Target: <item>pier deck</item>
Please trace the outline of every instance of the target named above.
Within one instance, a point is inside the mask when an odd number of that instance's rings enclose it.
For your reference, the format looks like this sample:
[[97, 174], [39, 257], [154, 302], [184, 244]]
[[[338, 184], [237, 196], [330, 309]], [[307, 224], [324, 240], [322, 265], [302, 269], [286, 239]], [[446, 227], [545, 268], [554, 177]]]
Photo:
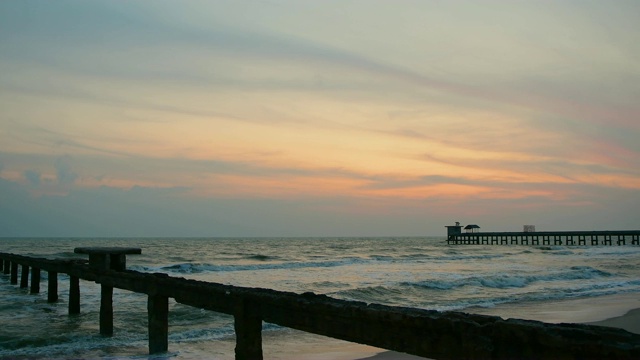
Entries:
[[613, 245], [614, 243], [618, 245], [640, 245], [640, 230], [623, 230], [619, 231], [552, 231], [530, 232], [481, 232], [452, 234], [448, 235], [447, 243], [454, 245], [559, 245]]

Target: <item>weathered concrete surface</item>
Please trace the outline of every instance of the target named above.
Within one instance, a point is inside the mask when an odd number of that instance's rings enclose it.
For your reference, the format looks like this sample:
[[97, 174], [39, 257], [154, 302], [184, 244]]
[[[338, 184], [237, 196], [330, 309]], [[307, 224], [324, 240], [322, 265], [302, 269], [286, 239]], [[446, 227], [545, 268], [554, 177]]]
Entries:
[[141, 248], [123, 247], [78, 247], [74, 249], [74, 253], [85, 254], [89, 254], [89, 265], [98, 270], [105, 270], [109, 269], [119, 271], [124, 271], [126, 268], [126, 254], [141, 254]]
[[155, 354], [165, 352], [168, 350], [168, 298], [163, 296], [153, 295], [149, 295], [147, 304], [148, 314], [149, 349], [149, 354]]
[[[170, 298], [187, 305], [234, 315], [238, 334], [236, 358], [262, 358], [259, 324], [264, 321], [321, 335], [436, 359], [465, 358], [469, 359], [508, 358], [529, 359], [546, 358], [569, 359], [599, 359], [603, 358], [640, 359], [640, 336], [620, 329], [578, 324], [552, 324], [523, 320], [504, 320], [498, 317], [451, 312], [446, 313], [408, 308], [394, 307], [333, 299], [326, 296], [308, 293], [297, 294], [266, 289], [244, 288], [172, 277], [162, 274], [152, 274], [129, 271], [98, 270], [81, 263], [54, 261], [0, 253], [0, 257], [45, 270], [66, 273], [73, 277], [96, 282], [103, 285], [148, 294], [153, 301]], [[160, 310], [152, 303], [149, 309], [155, 311], [158, 323], [164, 326], [163, 311], [164, 303], [158, 305]]]

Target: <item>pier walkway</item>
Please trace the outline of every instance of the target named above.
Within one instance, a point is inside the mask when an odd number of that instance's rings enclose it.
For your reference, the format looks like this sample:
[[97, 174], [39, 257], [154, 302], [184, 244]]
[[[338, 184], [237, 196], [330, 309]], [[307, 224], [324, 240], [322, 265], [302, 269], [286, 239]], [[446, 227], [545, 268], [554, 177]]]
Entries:
[[[311, 293], [298, 294], [267, 289], [239, 287], [174, 277], [159, 273], [143, 273], [126, 269], [126, 254], [140, 254], [138, 248], [78, 248], [75, 252], [90, 255], [89, 260], [49, 259], [0, 252], [0, 268], [10, 284], [18, 286], [19, 269], [21, 277], [19, 287], [27, 288], [31, 273], [30, 294], [40, 296], [40, 271], [48, 271], [47, 302], [58, 302], [58, 274], [69, 274], [70, 287], [68, 303], [70, 315], [80, 313], [80, 280], [94, 282], [101, 287], [100, 318], [100, 335], [108, 337], [113, 334], [113, 287], [148, 295], [146, 311], [148, 315], [149, 354], [168, 352], [169, 315], [169, 298], [188, 306], [233, 315], [236, 338], [235, 359], [263, 359], [262, 344], [262, 323], [266, 322], [325, 336], [435, 359], [463, 358], [476, 359], [516, 358], [523, 359], [551, 358], [560, 359], [599, 359], [603, 358], [640, 359], [640, 335], [620, 329], [581, 324], [551, 324], [535, 321], [512, 319], [505, 320], [499, 317], [396, 307], [335, 299]], [[0, 281], [6, 283], [3, 275]]]
[[640, 245], [640, 230], [625, 230], [623, 231], [552, 231], [530, 232], [474, 232], [454, 234], [449, 234], [447, 238], [447, 243], [454, 245], [557, 245], [555, 246], [565, 245], [569, 246], [576, 245], [613, 245], [614, 243], [618, 245]]

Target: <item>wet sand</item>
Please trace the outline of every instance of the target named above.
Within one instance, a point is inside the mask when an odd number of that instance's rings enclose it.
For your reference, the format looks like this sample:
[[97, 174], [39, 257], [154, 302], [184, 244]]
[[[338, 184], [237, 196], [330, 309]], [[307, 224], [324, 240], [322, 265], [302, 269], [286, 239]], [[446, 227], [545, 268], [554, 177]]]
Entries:
[[640, 334], [640, 308], [631, 310], [624, 315], [600, 321], [589, 323], [595, 325], [614, 327], [617, 328], [621, 328], [633, 333]]

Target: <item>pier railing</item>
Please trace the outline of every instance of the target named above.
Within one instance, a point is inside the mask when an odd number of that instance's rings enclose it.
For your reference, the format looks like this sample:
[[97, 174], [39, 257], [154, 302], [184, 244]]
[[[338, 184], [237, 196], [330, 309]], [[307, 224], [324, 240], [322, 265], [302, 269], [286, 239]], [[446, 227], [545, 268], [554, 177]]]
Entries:
[[565, 245], [569, 246], [576, 245], [613, 245], [614, 243], [618, 245], [640, 245], [640, 230], [627, 230], [625, 231], [554, 231], [532, 232], [483, 232], [465, 233], [449, 235], [447, 239], [447, 244], [462, 245], [554, 245], [558, 246]]
[[57, 274], [66, 273], [70, 277], [69, 314], [80, 312], [80, 296], [79, 279], [96, 282], [101, 285], [100, 334], [108, 336], [113, 334], [113, 315], [112, 292], [116, 288], [147, 294], [149, 352], [153, 354], [168, 351], [168, 299], [172, 298], [179, 303], [199, 308], [233, 315], [236, 338], [235, 359], [262, 359], [262, 321], [316, 334], [435, 359], [458, 358], [603, 358], [640, 359], [640, 336], [620, 329], [580, 324], [550, 324], [534, 321], [512, 319], [504, 320], [499, 317], [388, 306], [341, 300], [310, 293], [298, 294], [267, 289], [239, 287], [173, 277], [159, 273], [145, 273], [123, 269], [125, 255], [133, 252], [109, 248], [104, 252], [94, 249], [90, 262], [73, 260], [59, 260], [0, 253], [0, 267], [10, 278], [10, 284], [18, 284], [18, 270], [21, 269], [20, 287], [28, 288], [28, 279], [31, 272], [31, 294], [40, 293], [40, 270], [48, 271], [48, 301], [57, 302]]

